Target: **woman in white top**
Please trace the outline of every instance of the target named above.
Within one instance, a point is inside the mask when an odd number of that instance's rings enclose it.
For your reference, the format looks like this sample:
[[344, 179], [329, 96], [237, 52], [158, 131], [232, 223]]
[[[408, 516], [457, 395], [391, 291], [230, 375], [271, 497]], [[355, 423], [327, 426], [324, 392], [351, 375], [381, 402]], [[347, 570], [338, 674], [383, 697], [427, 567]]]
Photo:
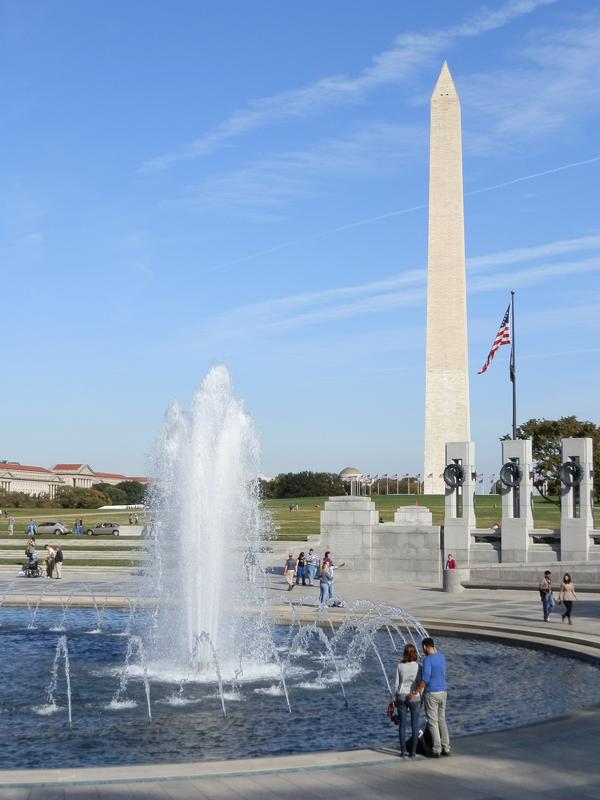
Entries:
[[559, 594], [559, 601], [564, 602], [565, 608], [565, 612], [562, 616], [562, 620], [563, 624], [567, 620], [570, 625], [573, 625], [571, 617], [573, 601], [578, 599], [575, 591], [575, 587], [572, 581], [570, 574], [566, 573], [563, 578]]
[[399, 716], [399, 736], [401, 755], [406, 756], [406, 749], [405, 730], [408, 713], [410, 711], [412, 736], [410, 757], [415, 757], [418, 740], [420, 707], [421, 699], [419, 695], [411, 702], [408, 695], [415, 692], [421, 681], [421, 668], [418, 663], [418, 657], [416, 647], [412, 644], [407, 644], [404, 649], [403, 658], [397, 669], [395, 691], [395, 701]]

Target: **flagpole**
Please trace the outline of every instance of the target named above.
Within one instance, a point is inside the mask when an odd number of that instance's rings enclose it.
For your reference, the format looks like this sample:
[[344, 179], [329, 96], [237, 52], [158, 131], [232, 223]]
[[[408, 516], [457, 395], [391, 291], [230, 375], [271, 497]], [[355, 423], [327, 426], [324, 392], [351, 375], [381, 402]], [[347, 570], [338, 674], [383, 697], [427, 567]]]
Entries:
[[512, 439], [516, 441], [516, 431], [517, 425], [516, 421], [517, 417], [516, 396], [516, 377], [515, 354], [515, 325], [514, 304], [515, 290], [511, 290], [511, 321], [512, 325], [511, 336], [510, 373], [510, 377], [512, 384]]

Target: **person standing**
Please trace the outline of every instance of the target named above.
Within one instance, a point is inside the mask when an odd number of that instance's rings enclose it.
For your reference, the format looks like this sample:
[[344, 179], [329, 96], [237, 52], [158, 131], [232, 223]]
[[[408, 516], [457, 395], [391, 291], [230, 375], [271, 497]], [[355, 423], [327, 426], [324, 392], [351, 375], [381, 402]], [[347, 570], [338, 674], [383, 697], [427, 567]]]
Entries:
[[284, 566], [284, 575], [288, 584], [288, 591], [293, 590], [294, 584], [295, 570], [296, 560], [290, 552]]
[[414, 692], [409, 693], [409, 700], [414, 701], [419, 693], [424, 692], [424, 703], [428, 726], [430, 730], [432, 739], [432, 757], [449, 756], [451, 748], [449, 734], [445, 716], [447, 699], [446, 665], [444, 656], [436, 649], [434, 641], [431, 637], [427, 637], [422, 640], [422, 645], [425, 656], [423, 664], [421, 681]]
[[543, 616], [544, 622], [549, 622], [549, 615], [553, 605], [552, 586], [552, 574], [550, 570], [546, 570], [539, 584], [538, 588], [543, 607]]
[[330, 587], [333, 583], [333, 570], [330, 562], [324, 559], [321, 566], [320, 579], [320, 585], [319, 606], [322, 607], [328, 604], [332, 592], [330, 592]]
[[256, 552], [250, 547], [246, 552], [244, 559], [244, 564], [247, 582], [252, 583], [256, 583], [256, 579], [258, 563]]
[[37, 532], [37, 527], [35, 521], [31, 517], [27, 528], [27, 533], [34, 538]]
[[297, 586], [302, 578], [302, 585], [306, 587], [306, 561], [304, 551], [301, 551], [296, 562], [295, 568], [296, 580], [296, 584]]
[[406, 756], [406, 720], [410, 712], [412, 737], [410, 757], [415, 757], [417, 748], [419, 729], [419, 721], [421, 698], [418, 694], [409, 701], [409, 695], [415, 692], [421, 681], [421, 671], [418, 661], [417, 648], [412, 644], [406, 644], [404, 649], [402, 662], [397, 667], [395, 690], [395, 701], [399, 717], [399, 738], [401, 755]]
[[8, 516], [8, 532], [9, 536], [13, 536], [14, 534], [15, 519], [12, 515], [12, 514]]
[[457, 565], [455, 560], [452, 555], [452, 554], [449, 553], [447, 559], [445, 568], [448, 570], [452, 569], [456, 569]]
[[559, 596], [559, 602], [564, 602], [565, 610], [561, 617], [563, 624], [567, 619], [570, 626], [573, 624], [571, 618], [573, 602], [578, 599], [575, 590], [574, 584], [569, 573], [565, 573], [560, 589]]
[[64, 559], [62, 548], [60, 545], [57, 545], [54, 557], [54, 568], [56, 573], [55, 578], [60, 580], [62, 577], [62, 566]]
[[317, 555], [314, 553], [314, 549], [310, 548], [307, 556], [306, 557], [306, 574], [308, 578], [308, 585], [313, 587], [316, 576], [319, 559]]
[[[320, 591], [320, 606], [327, 604], [331, 601], [336, 605], [335, 600], [334, 574], [336, 569], [344, 568], [345, 562], [337, 566], [335, 565], [330, 551], [326, 551], [321, 566]], [[339, 601], [337, 605], [343, 605]]]
[[56, 552], [52, 546], [48, 544], [45, 545], [47, 555], [45, 559], [46, 563], [46, 574], [47, 578], [52, 578], [54, 570], [54, 558]]

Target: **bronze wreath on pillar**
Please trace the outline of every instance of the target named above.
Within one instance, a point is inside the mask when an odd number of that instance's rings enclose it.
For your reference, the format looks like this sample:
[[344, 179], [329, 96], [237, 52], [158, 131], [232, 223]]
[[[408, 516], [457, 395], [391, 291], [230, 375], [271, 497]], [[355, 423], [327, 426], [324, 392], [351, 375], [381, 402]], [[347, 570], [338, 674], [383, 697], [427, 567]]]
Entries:
[[446, 466], [443, 472], [443, 479], [445, 483], [449, 488], [454, 490], [463, 485], [465, 478], [465, 471], [463, 467], [456, 463], [451, 463]]
[[583, 478], [583, 468], [579, 463], [570, 461], [571, 462], [566, 462], [561, 465], [559, 473], [561, 483], [566, 487], [570, 488], [579, 486]]
[[521, 468], [515, 462], [507, 462], [502, 467], [499, 474], [500, 480], [504, 485], [510, 488], [517, 487], [521, 482], [523, 475]]

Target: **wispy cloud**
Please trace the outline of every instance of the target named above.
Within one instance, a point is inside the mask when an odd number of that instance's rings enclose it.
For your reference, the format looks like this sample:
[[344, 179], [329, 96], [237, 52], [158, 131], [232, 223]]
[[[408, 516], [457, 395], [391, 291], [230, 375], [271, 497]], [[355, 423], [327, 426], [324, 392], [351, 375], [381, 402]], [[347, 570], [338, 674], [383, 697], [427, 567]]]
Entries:
[[190, 143], [147, 161], [141, 166], [140, 171], [147, 172], [164, 170], [179, 162], [203, 156], [233, 140], [264, 126], [292, 118], [303, 117], [344, 105], [360, 102], [371, 91], [387, 85], [399, 83], [412, 76], [419, 67], [440, 59], [443, 54], [462, 39], [475, 37], [502, 27], [542, 6], [552, 5], [558, 0], [510, 0], [494, 10], [483, 8], [459, 25], [427, 33], [404, 33], [396, 37], [392, 47], [374, 56], [370, 64], [355, 76], [342, 75], [325, 77], [303, 87], [251, 101], [245, 109], [233, 113], [214, 128]]
[[[423, 203], [396, 210], [390, 211], [370, 217], [357, 220], [278, 244], [214, 266], [206, 271], [211, 272], [230, 267], [234, 265], [275, 253], [281, 250], [296, 246], [355, 228], [364, 226], [417, 211], [425, 210], [428, 206]], [[531, 173], [501, 182], [465, 192], [465, 197], [487, 193], [515, 185], [583, 166], [600, 163], [600, 155], [589, 158], [555, 166], [542, 171]]]
[[[268, 301], [245, 305], [227, 312], [212, 320], [209, 326], [223, 338], [246, 336], [249, 330], [277, 332], [385, 312], [390, 310], [424, 305], [426, 293], [426, 270], [422, 268], [408, 270], [381, 280], [313, 292], [300, 293]], [[527, 248], [513, 249], [475, 258], [469, 262], [470, 274], [468, 285], [470, 294], [536, 285], [549, 280], [580, 274], [600, 273], [600, 236], [596, 235], [570, 240], [561, 240]], [[587, 257], [572, 261], [550, 260], [558, 256], [583, 251]], [[507, 265], [524, 264], [520, 269], [507, 269]]]
[[489, 156], [491, 140], [497, 145], [513, 146], [525, 137], [540, 137], [594, 112], [600, 99], [600, 14], [593, 12], [579, 17], [558, 30], [537, 29], [529, 33], [515, 57], [517, 65], [480, 74], [466, 76], [461, 82], [461, 95], [467, 121], [465, 128], [465, 145], [467, 150]]
[[423, 130], [417, 126], [382, 123], [371, 123], [340, 137], [323, 141], [305, 149], [290, 151], [258, 159], [244, 167], [209, 177], [200, 184], [189, 189], [177, 204], [196, 210], [204, 211], [225, 208], [273, 209], [284, 205], [292, 199], [311, 196], [333, 177], [387, 175], [397, 170], [423, 148], [426, 137]]

